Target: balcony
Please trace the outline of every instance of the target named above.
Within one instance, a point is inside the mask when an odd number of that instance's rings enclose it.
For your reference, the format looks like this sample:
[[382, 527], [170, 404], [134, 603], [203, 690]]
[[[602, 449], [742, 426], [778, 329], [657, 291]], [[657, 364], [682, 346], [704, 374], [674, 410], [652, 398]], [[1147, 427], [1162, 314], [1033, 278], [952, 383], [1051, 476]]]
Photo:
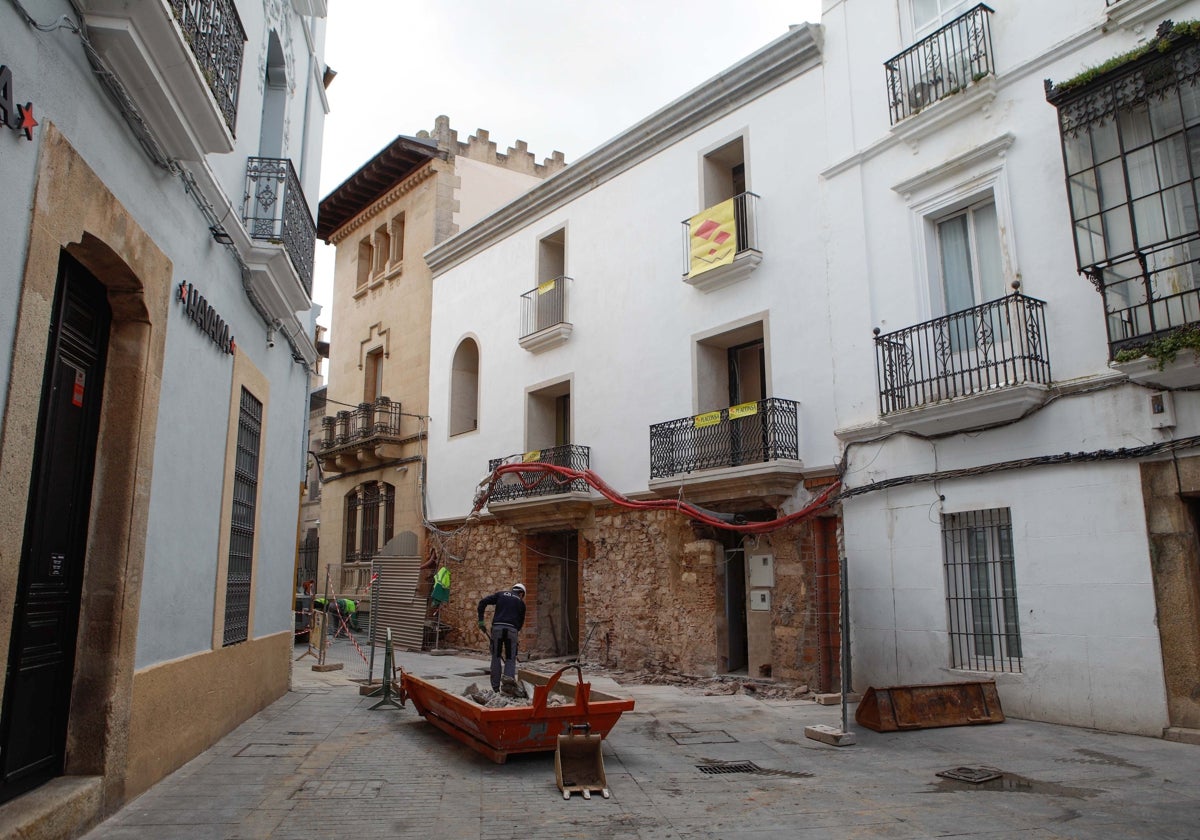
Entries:
[[944, 99], [963, 92], [970, 86], [995, 72], [990, 31], [990, 16], [994, 10], [983, 4], [979, 4], [948, 24], [884, 63], [891, 124], [894, 125]]
[[292, 163], [287, 159], [250, 157], [247, 164], [246, 187], [243, 203], [243, 219], [247, 232], [253, 240], [281, 247], [291, 265], [295, 283], [279, 282], [280, 293], [292, 304], [292, 310], [308, 309], [311, 292], [316, 235], [316, 227]]
[[537, 353], [564, 343], [572, 332], [573, 326], [567, 319], [567, 300], [569, 277], [561, 276], [544, 282], [521, 296], [521, 335], [519, 341], [521, 347], [531, 352]]
[[321, 459], [323, 471], [340, 472], [375, 465], [401, 456], [400, 446], [419, 439], [419, 435], [405, 433], [402, 428], [401, 404], [386, 397], [380, 397], [372, 403], [363, 403], [353, 410], [339, 411], [336, 415], [322, 417], [322, 436], [317, 446], [317, 456]]
[[247, 38], [232, 0], [150, 0], [132, 3], [127, 0], [76, 0], [91, 43], [122, 84], [169, 156], [187, 161], [201, 161], [205, 155], [227, 153], [233, 150], [244, 47]]
[[752, 499], [773, 506], [792, 493], [803, 476], [799, 457], [798, 402], [780, 398], [766, 398], [710, 412], [652, 425], [650, 429], [650, 489], [666, 495], [676, 494], [683, 488], [691, 501]]
[[761, 263], [757, 218], [757, 194], [744, 192], [683, 221], [684, 282], [703, 292], [713, 291], [744, 279]]
[[875, 339], [879, 394], [879, 412], [889, 425], [923, 433], [954, 430], [1014, 419], [1044, 400], [1051, 375], [1045, 328], [1044, 302], [1015, 292], [1011, 295], [881, 336], [877, 328]]
[[[591, 508], [589, 484], [582, 480], [565, 481], [553, 474], [541, 472], [506, 473], [494, 486], [488, 501], [488, 511], [515, 527], [537, 530], [578, 527]], [[542, 463], [582, 470], [590, 468], [590, 448], [578, 445], [563, 445], [490, 460], [489, 472], [504, 464], [519, 463]]]

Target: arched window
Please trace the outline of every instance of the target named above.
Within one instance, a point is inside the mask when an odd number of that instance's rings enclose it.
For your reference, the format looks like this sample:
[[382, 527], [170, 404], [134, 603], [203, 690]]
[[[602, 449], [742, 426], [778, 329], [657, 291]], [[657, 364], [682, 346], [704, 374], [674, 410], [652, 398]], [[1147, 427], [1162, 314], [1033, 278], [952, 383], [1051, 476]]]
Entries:
[[479, 351], [478, 346], [472, 338], [466, 338], [458, 345], [453, 358], [451, 382], [449, 434], [454, 435], [478, 429], [478, 385]]
[[345, 563], [368, 562], [392, 537], [394, 532], [395, 495], [394, 486], [384, 482], [371, 481], [362, 483], [346, 494], [345, 537]]

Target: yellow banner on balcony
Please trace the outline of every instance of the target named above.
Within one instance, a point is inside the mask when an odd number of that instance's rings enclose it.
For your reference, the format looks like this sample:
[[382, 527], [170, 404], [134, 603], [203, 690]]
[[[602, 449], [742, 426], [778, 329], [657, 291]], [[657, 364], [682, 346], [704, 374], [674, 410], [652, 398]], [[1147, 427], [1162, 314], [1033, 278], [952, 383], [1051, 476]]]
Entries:
[[553, 291], [556, 285], [556, 281], [552, 279], [553, 280], [546, 281], [540, 284], [537, 288], [537, 293], [539, 296]]
[[541, 450], [535, 450], [524, 453], [523, 458], [523, 463], [531, 463], [540, 461], [541, 455]]
[[721, 411], [719, 410], [698, 415], [694, 417], [694, 428], [702, 428], [716, 425], [721, 422]]
[[694, 216], [689, 221], [689, 277], [694, 277], [713, 268], [731, 263], [738, 249], [735, 219], [734, 199], [729, 199]]
[[731, 420], [758, 414], [758, 402], [748, 402], [730, 407], [728, 413]]

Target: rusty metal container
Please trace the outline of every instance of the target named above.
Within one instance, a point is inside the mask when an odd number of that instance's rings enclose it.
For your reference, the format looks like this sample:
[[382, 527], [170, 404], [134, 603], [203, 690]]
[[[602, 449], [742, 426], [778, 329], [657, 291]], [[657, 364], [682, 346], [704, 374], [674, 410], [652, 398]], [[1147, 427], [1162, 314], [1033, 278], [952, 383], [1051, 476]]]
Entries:
[[1004, 722], [1004, 716], [994, 681], [969, 681], [963, 682], [868, 688], [859, 703], [855, 713], [855, 720], [859, 725], [880, 732]]
[[[622, 713], [634, 708], [634, 701], [591, 690], [591, 685], [583, 680], [582, 671], [578, 665], [568, 665], [549, 677], [524, 670], [519, 673], [520, 678], [534, 686], [532, 705], [486, 708], [471, 700], [451, 693], [430, 682], [406, 673], [401, 676], [401, 696], [412, 700], [417, 711], [438, 728], [497, 763], [504, 763], [509, 754], [557, 750], [559, 735], [570, 735], [573, 725], [587, 725], [588, 731], [599, 738], [606, 737]], [[572, 668], [578, 672], [578, 680], [575, 685], [560, 681], [563, 673]], [[562, 705], [551, 705], [547, 702], [553, 692], [572, 702]]]

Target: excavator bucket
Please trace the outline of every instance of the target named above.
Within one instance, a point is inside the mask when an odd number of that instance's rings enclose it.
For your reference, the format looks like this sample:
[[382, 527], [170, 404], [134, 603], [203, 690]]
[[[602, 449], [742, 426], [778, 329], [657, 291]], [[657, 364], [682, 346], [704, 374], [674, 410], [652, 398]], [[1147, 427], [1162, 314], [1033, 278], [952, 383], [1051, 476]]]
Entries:
[[1004, 718], [995, 684], [990, 681], [868, 688], [858, 705], [854, 720], [861, 725], [878, 732], [1003, 722]]
[[555, 758], [555, 768], [557, 785], [564, 799], [569, 799], [573, 792], [580, 792], [584, 799], [590, 799], [593, 791], [599, 791], [605, 799], [610, 797], [602, 756], [602, 735], [589, 733], [590, 727], [586, 724], [571, 726], [569, 734], [558, 736]]

